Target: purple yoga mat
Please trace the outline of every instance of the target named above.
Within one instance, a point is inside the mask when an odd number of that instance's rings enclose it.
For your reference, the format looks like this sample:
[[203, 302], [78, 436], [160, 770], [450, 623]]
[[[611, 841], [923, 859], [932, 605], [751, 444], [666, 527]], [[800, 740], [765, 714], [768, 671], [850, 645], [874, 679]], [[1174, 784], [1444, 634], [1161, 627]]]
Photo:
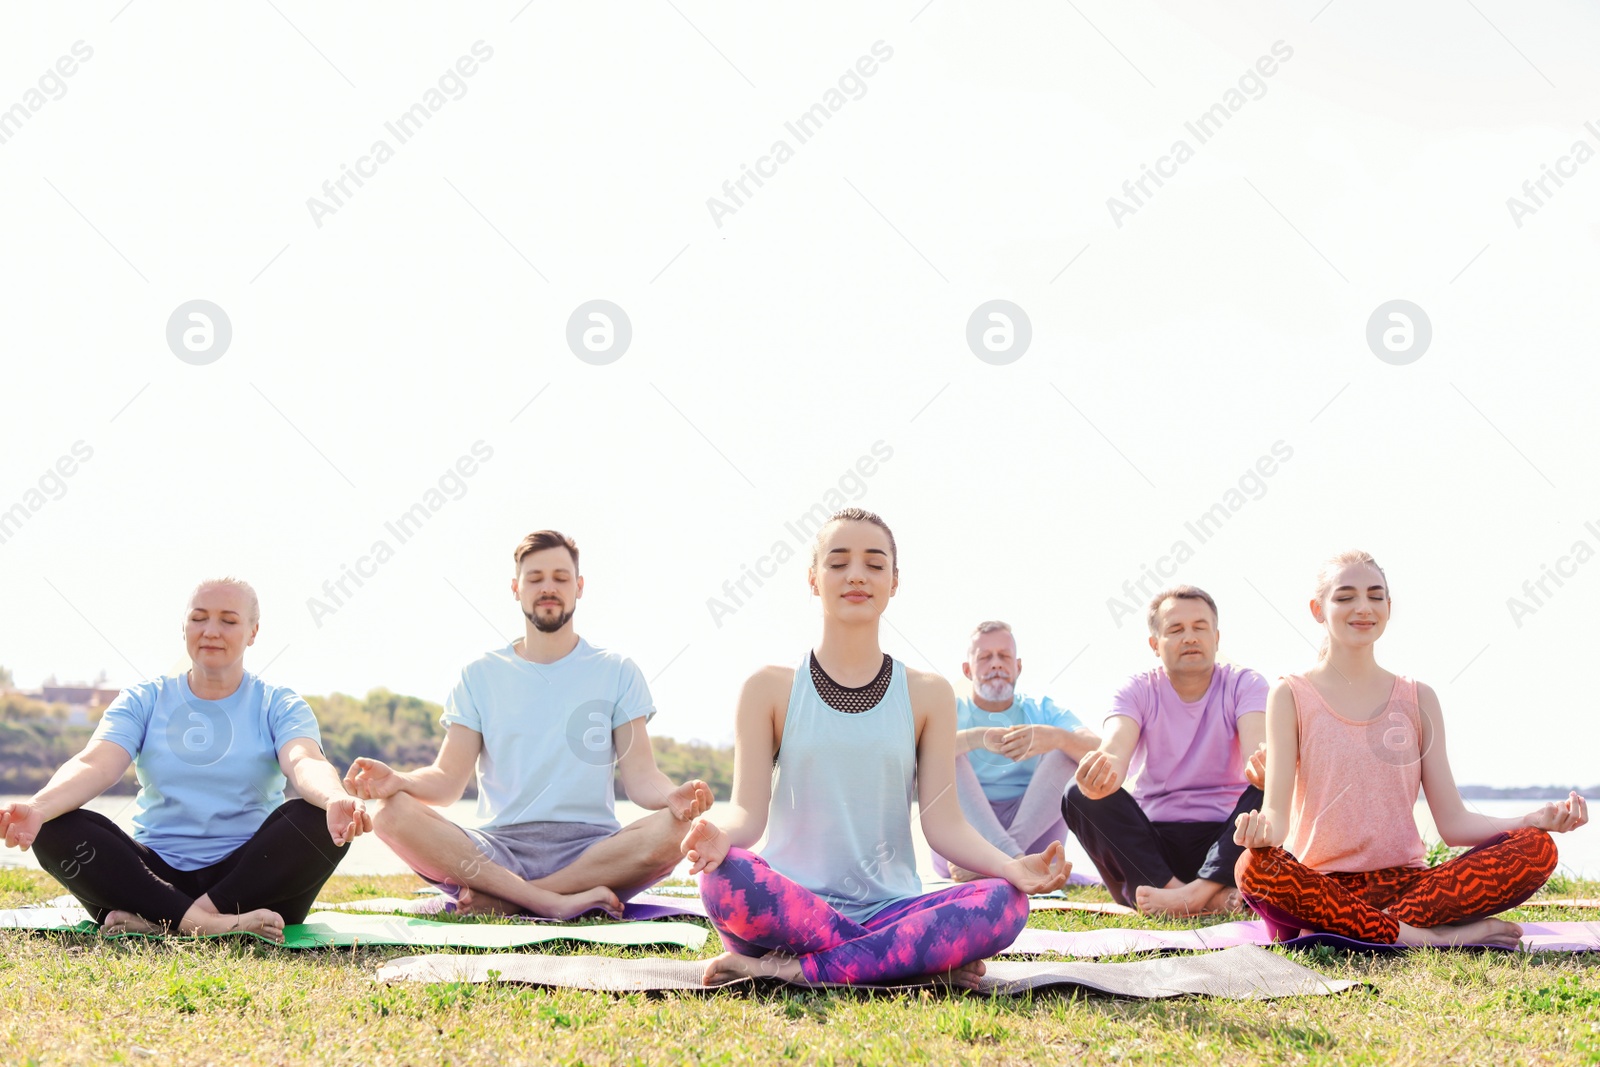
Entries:
[[[1130, 928], [1109, 928], [1077, 932], [1024, 929], [1015, 942], [1001, 953], [1007, 955], [1056, 953], [1081, 959], [1140, 952], [1217, 950], [1246, 944], [1264, 946], [1273, 944], [1263, 922], [1254, 919], [1183, 931]], [[1581, 952], [1600, 951], [1600, 923], [1583, 922], [1523, 923], [1522, 952]], [[1361, 942], [1325, 932], [1277, 943], [1285, 947], [1302, 948], [1323, 945], [1370, 952], [1405, 952], [1404, 946]]]
[[[650, 894], [639, 894], [624, 904], [623, 921], [647, 921], [667, 918], [692, 917], [705, 918], [707, 913], [699, 897], [681, 897]], [[520, 920], [534, 922], [566, 922], [571, 920], [546, 919], [532, 916], [518, 916]], [[579, 917], [592, 918], [605, 916], [601, 909], [593, 909]]]

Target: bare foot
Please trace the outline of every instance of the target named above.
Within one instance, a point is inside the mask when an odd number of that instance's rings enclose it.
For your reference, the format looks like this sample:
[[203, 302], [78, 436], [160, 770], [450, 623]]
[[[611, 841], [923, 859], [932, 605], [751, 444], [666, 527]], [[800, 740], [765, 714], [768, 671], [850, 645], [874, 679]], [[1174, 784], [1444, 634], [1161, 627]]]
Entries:
[[593, 889], [571, 894], [558, 894], [542, 891], [549, 899], [532, 909], [535, 914], [551, 918], [568, 919], [597, 908], [604, 909], [613, 919], [621, 919], [623, 915], [623, 905], [617, 894], [607, 887], [601, 886]]
[[771, 953], [762, 957], [746, 956], [731, 952], [726, 952], [707, 961], [707, 968], [702, 980], [705, 986], [720, 986], [744, 978], [772, 978], [792, 982], [804, 981], [804, 976], [797, 959], [777, 953]]
[[980, 987], [982, 978], [986, 972], [986, 966], [983, 960], [976, 960], [944, 972], [935, 973], [929, 977], [938, 982], [946, 982], [950, 985], [968, 990], [976, 990]]
[[1399, 924], [1399, 943], [1412, 946], [1451, 947], [1455, 946], [1482, 945], [1513, 949], [1520, 948], [1522, 929], [1518, 924], [1491, 918], [1469, 923], [1428, 928], [1419, 928], [1403, 923]]
[[164, 926], [148, 921], [133, 913], [119, 910], [114, 910], [107, 913], [101, 925], [101, 934], [107, 936], [125, 934], [163, 934], [167, 932]]
[[479, 915], [512, 916], [523, 912], [522, 908], [501, 898], [480, 890], [475, 890], [470, 887], [462, 886], [457, 889], [455, 901], [455, 915]]
[[252, 934], [276, 943], [282, 943], [284, 939], [284, 921], [279, 914], [267, 909], [260, 909], [239, 914], [222, 914], [191, 906], [179, 926], [183, 933], [191, 936], [242, 933]]
[[954, 864], [949, 864], [950, 878], [957, 883], [964, 883], [978, 880], [984, 876], [960, 867]]
[[1205, 880], [1197, 880], [1180, 886], [1160, 888], [1140, 886], [1135, 889], [1136, 908], [1141, 914], [1150, 915], [1188, 917], [1237, 910], [1239, 901], [1237, 892]]

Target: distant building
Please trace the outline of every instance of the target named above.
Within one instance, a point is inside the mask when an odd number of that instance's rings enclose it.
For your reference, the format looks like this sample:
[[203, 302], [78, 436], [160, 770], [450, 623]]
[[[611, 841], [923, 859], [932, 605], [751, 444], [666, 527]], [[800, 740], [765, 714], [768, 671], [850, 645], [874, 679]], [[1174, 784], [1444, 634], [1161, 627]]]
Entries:
[[68, 708], [67, 723], [75, 725], [87, 725], [92, 715], [97, 717], [119, 694], [120, 690], [86, 686], [44, 685], [38, 693], [26, 694], [44, 702], [65, 704]]

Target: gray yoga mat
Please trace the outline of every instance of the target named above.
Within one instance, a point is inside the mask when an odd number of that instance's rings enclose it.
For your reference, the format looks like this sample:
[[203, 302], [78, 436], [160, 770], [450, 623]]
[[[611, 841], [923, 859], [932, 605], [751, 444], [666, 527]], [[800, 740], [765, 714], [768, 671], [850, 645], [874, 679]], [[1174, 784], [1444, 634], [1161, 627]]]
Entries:
[[[555, 941], [583, 942], [629, 947], [672, 945], [697, 951], [703, 949], [710, 936], [700, 924], [679, 922], [622, 922], [575, 925], [506, 923], [440, 922], [406, 916], [355, 914], [344, 912], [312, 912], [303, 923], [285, 926], [283, 947], [289, 949], [377, 946], [501, 949], [519, 948]], [[70, 932], [85, 935], [98, 935], [99, 928], [82, 907], [38, 907], [0, 911], [0, 929]], [[143, 938], [142, 933], [110, 936]], [[241, 933], [217, 936], [255, 936]]]
[[[1241, 1000], [1339, 993], [1362, 983], [1327, 978], [1280, 955], [1255, 946], [1246, 945], [1203, 955], [1175, 956], [1121, 963], [989, 961], [979, 992], [988, 995], [1012, 995], [1049, 987], [1077, 987], [1122, 997], [1150, 999], [1195, 995]], [[706, 962], [655, 958], [627, 959], [593, 956], [550, 956], [514, 953], [493, 956], [435, 955], [402, 957], [378, 969], [380, 981], [415, 981], [427, 983], [499, 981], [533, 985], [621, 992], [648, 991], [709, 991], [701, 984]], [[835, 987], [888, 991], [937, 986], [925, 981], [882, 986]], [[716, 988], [747, 987], [753, 983], [746, 980]]]

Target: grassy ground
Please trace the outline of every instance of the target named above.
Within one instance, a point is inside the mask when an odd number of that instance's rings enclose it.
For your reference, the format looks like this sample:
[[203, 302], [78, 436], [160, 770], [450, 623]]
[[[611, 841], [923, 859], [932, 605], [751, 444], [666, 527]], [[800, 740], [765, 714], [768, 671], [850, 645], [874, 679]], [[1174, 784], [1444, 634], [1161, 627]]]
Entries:
[[[940, 993], [888, 996], [790, 991], [649, 996], [482, 985], [378, 985], [375, 969], [408, 949], [288, 952], [251, 941], [140, 941], [7, 933], [0, 959], [0, 1063], [22, 1065], [113, 1064], [455, 1065], [500, 1064], [740, 1064], [1249, 1063], [1600, 1064], [1600, 955], [1553, 957], [1457, 952], [1380, 959], [1324, 952], [1292, 955], [1326, 975], [1370, 982], [1371, 990], [1266, 1003], [1239, 1003], [1202, 999], [1146, 1003], [1056, 994], [992, 1000]], [[322, 894], [325, 901], [406, 895], [421, 883], [409, 877], [335, 877]], [[0, 870], [0, 908], [38, 902], [60, 894], [59, 886], [38, 872]], [[1046, 911], [1033, 915], [1032, 925], [1063, 930], [1146, 923], [1137, 918]], [[1600, 912], [1541, 909], [1509, 913], [1515, 919], [1600, 921]], [[1600, 896], [1600, 884], [1556, 881], [1542, 896]], [[584, 946], [583, 952], [650, 955], [671, 953]], [[1082, 899], [1106, 899], [1102, 890], [1074, 890]]]

